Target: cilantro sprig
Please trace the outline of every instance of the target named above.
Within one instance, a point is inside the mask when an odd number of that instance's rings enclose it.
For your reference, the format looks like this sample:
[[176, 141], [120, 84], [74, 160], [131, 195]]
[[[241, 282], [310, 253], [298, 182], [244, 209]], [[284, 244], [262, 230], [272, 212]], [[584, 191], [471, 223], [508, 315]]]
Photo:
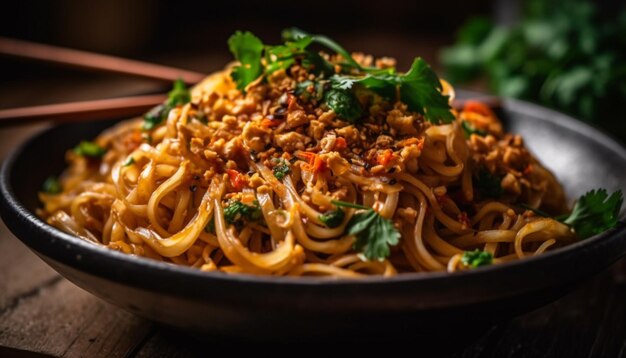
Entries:
[[557, 217], [558, 220], [571, 227], [579, 238], [584, 239], [603, 232], [616, 226], [618, 222], [618, 217], [623, 200], [621, 189], [609, 195], [605, 189], [598, 189], [589, 191], [578, 199], [571, 213], [566, 216]]
[[165, 103], [156, 106], [146, 113], [144, 117], [143, 129], [147, 131], [155, 128], [166, 119], [172, 109], [179, 105], [183, 105], [191, 101], [191, 96], [189, 91], [182, 79], [178, 79], [173, 84], [173, 88], [168, 94], [168, 98]]
[[231, 73], [231, 76], [237, 85], [238, 90], [244, 91], [246, 86], [253, 81], [260, 77], [263, 72], [261, 61], [264, 45], [261, 40], [250, 32], [244, 32], [238, 31], [228, 39], [228, 45], [236, 60], [240, 62], [240, 65], [234, 67]]
[[461, 122], [461, 126], [464, 132], [465, 138], [469, 138], [473, 134], [475, 134], [482, 137], [486, 136], [488, 133], [485, 131], [477, 128], [471, 123], [468, 121], [464, 120]]
[[365, 259], [373, 261], [382, 261], [390, 255], [390, 246], [398, 245], [401, 235], [393, 225], [392, 221], [383, 217], [373, 209], [356, 204], [340, 201], [333, 200], [332, 202], [335, 206], [353, 208], [363, 210], [355, 214], [348, 223], [345, 234], [349, 235], [353, 235], [357, 238], [352, 248], [362, 253]]
[[262, 216], [261, 208], [259, 204], [256, 200], [250, 205], [245, 204], [238, 200], [231, 200], [228, 204], [223, 210], [225, 220], [231, 224], [237, 224], [240, 220], [245, 219], [252, 221], [259, 220]]
[[398, 99], [407, 105], [409, 110], [423, 115], [425, 119], [435, 124], [450, 123], [454, 120], [454, 116], [451, 112], [448, 97], [442, 94], [442, 86], [438, 78], [432, 69], [423, 59], [418, 57], [413, 62], [408, 72], [404, 74], [399, 73], [367, 74], [361, 77], [355, 76], [336, 75], [331, 78], [334, 88], [345, 90], [351, 89], [356, 83], [390, 100]]
[[275, 165], [273, 168], [273, 173], [275, 177], [279, 180], [285, 179], [283, 178], [288, 175], [291, 169], [289, 163], [285, 159], [281, 158], [279, 159], [275, 159]]
[[62, 190], [62, 186], [58, 179], [59, 178], [57, 178], [53, 176], [49, 176], [44, 182], [42, 186], [43, 192], [53, 195], [55, 194], [59, 194]]
[[339, 208], [335, 210], [330, 210], [319, 216], [320, 221], [330, 228], [335, 228], [339, 226], [343, 221], [345, 217], [345, 212]]
[[82, 141], [74, 148], [74, 152], [79, 155], [85, 157], [96, 158], [100, 158], [106, 153], [106, 149], [93, 142], [87, 141]]
[[[410, 69], [405, 73], [399, 73], [393, 68], [382, 69], [362, 66], [352, 58], [349, 52], [336, 42], [326, 36], [310, 34], [300, 29], [292, 28], [283, 31], [284, 44], [276, 46], [264, 45], [261, 40], [249, 32], [237, 32], [228, 40], [229, 48], [240, 64], [232, 69], [231, 77], [242, 92], [254, 80], [280, 69], [287, 69], [298, 60], [301, 65], [323, 78], [329, 79], [333, 87], [324, 94], [325, 102], [338, 116], [349, 121], [355, 121], [361, 116], [363, 108], [352, 90], [355, 85], [361, 86], [391, 101], [402, 101], [412, 111], [423, 115], [426, 120], [436, 124], [451, 123], [454, 119], [447, 96], [442, 94], [442, 86], [437, 76], [428, 64], [419, 57], [414, 60]], [[332, 64], [310, 49], [310, 44], [318, 44], [342, 56], [345, 61], [337, 71]]]
[[489, 265], [493, 263], [493, 257], [491, 253], [485, 251], [481, 251], [477, 249], [473, 251], [465, 251], [462, 256], [461, 261], [464, 265], [472, 268], [476, 268], [482, 266]]

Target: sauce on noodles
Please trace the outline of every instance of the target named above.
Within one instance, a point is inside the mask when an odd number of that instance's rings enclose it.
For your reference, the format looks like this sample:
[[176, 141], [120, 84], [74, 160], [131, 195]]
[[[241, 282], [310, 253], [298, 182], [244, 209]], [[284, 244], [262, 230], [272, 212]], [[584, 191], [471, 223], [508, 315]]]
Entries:
[[[332, 99], [320, 97], [318, 91], [330, 90], [304, 61], [296, 61], [238, 89], [233, 67], [209, 76], [187, 95], [179, 82], [167, 103], [142, 118], [125, 121], [104, 132], [81, 150], [67, 151], [68, 168], [61, 176], [61, 190], [57, 194], [39, 193], [44, 206], [40, 213], [51, 225], [92, 242], [121, 252], [209, 271], [279, 275], [323, 275], [352, 278], [372, 274], [389, 276], [404, 272], [453, 271], [526, 258], [573, 242], [574, 232], [562, 222], [535, 213], [544, 211], [552, 215], [566, 212], [564, 192], [554, 176], [527, 150], [521, 137], [505, 131], [495, 114], [482, 103], [468, 102], [462, 110], [450, 110], [453, 118], [449, 123], [432, 123], [401, 100], [389, 100], [361, 86], [354, 89], [361, 111], [358, 120], [347, 120], [330, 107]], [[364, 68], [389, 69], [394, 60], [354, 54], [352, 60]], [[335, 73], [346, 73], [345, 57], [321, 54], [321, 58], [334, 66]], [[443, 81], [439, 91], [451, 102], [455, 92]]]

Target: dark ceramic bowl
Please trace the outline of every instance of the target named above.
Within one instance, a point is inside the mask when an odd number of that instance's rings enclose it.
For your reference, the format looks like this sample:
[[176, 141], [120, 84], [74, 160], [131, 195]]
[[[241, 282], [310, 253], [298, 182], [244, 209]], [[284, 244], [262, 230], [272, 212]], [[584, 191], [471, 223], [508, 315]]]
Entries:
[[[448, 332], [455, 326], [463, 330], [528, 311], [557, 298], [585, 279], [603, 270], [626, 252], [626, 229], [623, 223], [603, 234], [545, 254], [519, 261], [457, 273], [404, 274], [391, 278], [369, 278], [361, 280], [332, 280], [321, 278], [284, 278], [208, 273], [131, 256], [91, 244], [49, 226], [34, 214], [38, 204], [37, 193], [46, 177], [60, 173], [64, 166], [64, 152], [84, 138], [92, 138], [111, 123], [98, 122], [58, 126], [38, 134], [16, 150], [3, 164], [0, 177], [1, 215], [6, 224], [20, 240], [63, 276], [96, 296], [146, 318], [191, 331], [229, 336], [263, 338], [294, 336], [322, 337], [337, 332], [394, 334], [394, 330], [415, 333]], [[529, 147], [561, 180], [570, 198], [575, 198], [591, 188], [626, 191], [626, 150], [609, 137], [590, 127], [559, 113], [520, 101], [504, 100], [501, 114], [508, 130], [523, 135]]]

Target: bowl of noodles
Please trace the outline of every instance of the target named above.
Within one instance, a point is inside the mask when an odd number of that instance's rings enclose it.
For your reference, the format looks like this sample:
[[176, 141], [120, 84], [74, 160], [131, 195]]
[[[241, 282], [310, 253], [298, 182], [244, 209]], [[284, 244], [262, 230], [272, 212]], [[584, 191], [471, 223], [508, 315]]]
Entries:
[[521, 313], [558, 297], [578, 282], [601, 270], [626, 253], [621, 191], [626, 188], [626, 150], [609, 137], [562, 114], [527, 103], [506, 99], [496, 109], [478, 100], [458, 100], [476, 95], [455, 90], [418, 57], [406, 72], [396, 71], [394, 59], [351, 54], [327, 37], [292, 29], [284, 32], [285, 44], [269, 46], [249, 32], [237, 32], [227, 42], [237, 61], [189, 89], [176, 81], [167, 101], [139, 118], [58, 126], [38, 134], [15, 151], [1, 167], [2, 217], [16, 236], [65, 277], [98, 296], [142, 316], [189, 330], [252, 337], [281, 335], [322, 336], [337, 332], [368, 332], [382, 324], [388, 333], [420, 322], [420, 331], [443, 330]]

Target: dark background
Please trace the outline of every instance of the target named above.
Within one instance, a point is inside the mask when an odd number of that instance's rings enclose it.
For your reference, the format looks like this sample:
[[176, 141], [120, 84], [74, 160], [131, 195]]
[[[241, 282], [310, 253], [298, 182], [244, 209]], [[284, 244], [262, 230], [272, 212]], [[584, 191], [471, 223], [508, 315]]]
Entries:
[[[476, 15], [494, 16], [506, 19], [515, 16], [516, 2], [507, 1], [502, 4], [486, 0], [431, 2], [403, 1], [341, 1], [323, 0], [304, 2], [280, 0], [276, 1], [198, 1], [117, 0], [99, 1], [64, 0], [66, 1], [12, 2], [0, 21], [0, 35], [20, 39], [127, 57], [206, 72], [218, 69], [232, 59], [226, 44], [227, 38], [237, 30], [250, 30], [268, 43], [279, 43], [281, 29], [296, 25], [310, 32], [325, 34], [337, 40], [350, 50], [397, 58], [399, 70], [407, 69], [414, 56], [422, 56], [436, 67], [440, 47], [453, 43], [455, 30], [469, 17]], [[85, 73], [53, 66], [0, 56], [0, 108], [57, 102], [61, 100], [77, 100], [126, 95], [162, 90], [159, 84], [117, 76]]]
[[[31, 1], [3, 2], [0, 29], [1, 36], [131, 58], [208, 73], [221, 68], [233, 58], [226, 46], [227, 38], [237, 30], [250, 30], [268, 44], [279, 44], [281, 29], [297, 26], [309, 32], [325, 34], [339, 42], [350, 51], [358, 51], [377, 56], [389, 56], [398, 59], [398, 71], [405, 71], [416, 55], [425, 58], [439, 74], [452, 81], [455, 87], [502, 94], [485, 73], [471, 81], [458, 82], [441, 61], [442, 50], [450, 47], [467, 33], [459, 30], [468, 20], [482, 17], [502, 28], [513, 29], [529, 20], [534, 8], [557, 8], [548, 14], [547, 23], [558, 32], [559, 13], [568, 18], [570, 26], [577, 27], [576, 11], [591, 3], [599, 15], [590, 26], [596, 35], [622, 14], [623, 32], [602, 40], [599, 36], [591, 37], [603, 51], [569, 63], [565, 60], [552, 65], [553, 74], [561, 70], [572, 75], [567, 80], [575, 99], [567, 104], [559, 103], [540, 98], [539, 86], [521, 97], [560, 110], [587, 121], [626, 142], [626, 121], [622, 117], [621, 100], [626, 94], [626, 63], [626, 29], [626, 4], [619, 0], [523, 0], [375, 1], [367, 0], [353, 1], [321, 0], [305, 2], [287, 0], [265, 1], [256, 0], [206, 1], [115, 0], [101, 1], [63, 0]], [[152, 81], [107, 74], [88, 73], [47, 64], [0, 56], [0, 108], [6, 108], [141, 94], [166, 91], [168, 87]], [[599, 79], [608, 76], [609, 80], [602, 85], [589, 78], [583, 86], [576, 77], [577, 66], [591, 69], [595, 60], [607, 54], [619, 59], [611, 68], [622, 68], [609, 73], [593, 74]], [[560, 37], [569, 45], [568, 54], [575, 56], [588, 29]], [[581, 112], [576, 104], [593, 92], [596, 103], [593, 111]], [[548, 50], [530, 48], [526, 65], [532, 67], [544, 60], [528, 58], [541, 52], [549, 60]], [[498, 59], [499, 64], [517, 49], [508, 47]], [[511, 83], [513, 73], [505, 77], [504, 83]], [[532, 72], [524, 71], [523, 76], [533, 76]]]

